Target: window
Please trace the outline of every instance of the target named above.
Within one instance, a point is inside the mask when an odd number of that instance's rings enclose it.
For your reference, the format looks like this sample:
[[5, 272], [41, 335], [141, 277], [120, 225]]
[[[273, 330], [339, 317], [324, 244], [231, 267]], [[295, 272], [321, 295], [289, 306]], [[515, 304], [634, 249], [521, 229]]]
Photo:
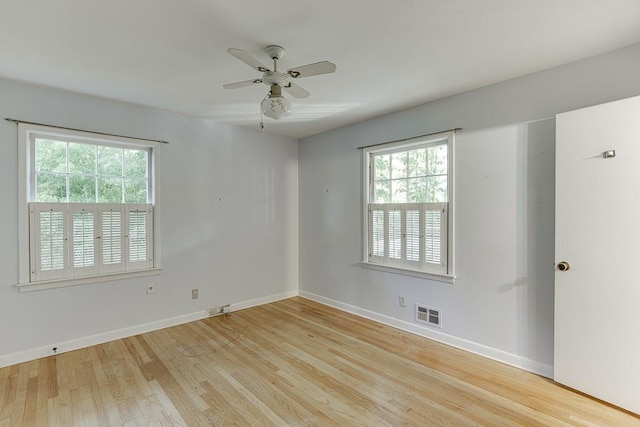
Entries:
[[452, 218], [451, 206], [452, 178], [452, 156], [453, 132], [424, 138], [365, 148], [364, 152], [366, 168], [365, 187], [365, 263], [436, 275], [453, 276], [450, 217]]
[[93, 278], [151, 270], [157, 267], [153, 257], [158, 248], [154, 244], [154, 207], [156, 185], [153, 178], [157, 162], [157, 149], [150, 143], [119, 137], [110, 137], [83, 132], [67, 131], [41, 126], [19, 124], [19, 131], [23, 169], [20, 182], [21, 204], [20, 226], [21, 238], [20, 259], [21, 269], [19, 286], [57, 281], [68, 281], [83, 277]]

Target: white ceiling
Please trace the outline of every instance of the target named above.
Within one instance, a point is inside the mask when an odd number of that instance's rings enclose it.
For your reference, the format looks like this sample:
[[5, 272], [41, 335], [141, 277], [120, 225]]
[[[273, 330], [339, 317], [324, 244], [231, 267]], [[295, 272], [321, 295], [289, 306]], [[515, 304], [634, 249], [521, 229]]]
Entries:
[[224, 90], [222, 84], [260, 77], [259, 73], [225, 52], [230, 47], [244, 49], [265, 64], [271, 63], [262, 48], [277, 43], [288, 50], [280, 64], [280, 70], [328, 59], [337, 65], [337, 72], [295, 81], [312, 93], [308, 99], [292, 99], [292, 115], [280, 121], [265, 119], [268, 132], [299, 138], [387, 113], [640, 42], [640, 0], [323, 0], [319, 1], [263, 0], [2, 0], [0, 19], [0, 76], [155, 107], [165, 110], [258, 128], [260, 102], [269, 89], [264, 84], [236, 90]]

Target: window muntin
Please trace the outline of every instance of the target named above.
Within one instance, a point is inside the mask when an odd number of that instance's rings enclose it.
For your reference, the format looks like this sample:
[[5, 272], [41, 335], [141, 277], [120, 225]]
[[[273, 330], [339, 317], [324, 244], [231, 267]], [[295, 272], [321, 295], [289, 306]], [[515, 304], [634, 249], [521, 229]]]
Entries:
[[419, 139], [382, 147], [370, 147], [365, 150], [365, 159], [368, 172], [365, 177], [366, 184], [365, 249], [365, 262], [397, 268], [452, 277], [453, 273], [450, 263], [452, 252], [449, 243], [451, 234], [450, 221], [451, 174], [453, 133], [438, 135], [428, 139]]

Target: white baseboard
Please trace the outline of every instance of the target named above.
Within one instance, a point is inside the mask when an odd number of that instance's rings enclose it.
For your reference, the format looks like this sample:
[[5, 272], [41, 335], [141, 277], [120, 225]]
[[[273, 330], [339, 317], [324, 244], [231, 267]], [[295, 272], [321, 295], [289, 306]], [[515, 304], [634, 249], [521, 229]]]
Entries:
[[[205, 310], [196, 312], [142, 324], [111, 331], [58, 343], [43, 346], [6, 355], [0, 355], [0, 368], [37, 359], [67, 352], [124, 338], [186, 323], [206, 318], [211, 315]], [[298, 295], [298, 290], [286, 292], [232, 304], [229, 306], [232, 312], [238, 310], [277, 301]], [[56, 349], [55, 353], [53, 350], [54, 346]]]
[[553, 378], [553, 367], [527, 358], [457, 337], [381, 314], [365, 309], [304, 291], [299, 291], [299, 296], [326, 305], [399, 329], [445, 344], [515, 367], [549, 378]]
[[231, 312], [248, 308], [252, 307], [266, 304], [278, 301], [297, 296], [299, 294], [297, 289], [281, 293], [258, 298], [242, 302], [236, 303], [230, 305], [230, 310]]

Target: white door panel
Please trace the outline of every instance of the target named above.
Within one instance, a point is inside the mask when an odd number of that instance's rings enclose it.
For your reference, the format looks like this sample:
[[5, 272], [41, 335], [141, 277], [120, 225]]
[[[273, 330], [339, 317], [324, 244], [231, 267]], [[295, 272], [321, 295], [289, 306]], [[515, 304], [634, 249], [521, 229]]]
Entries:
[[[554, 376], [556, 381], [640, 414], [640, 96], [558, 115], [556, 121], [556, 263], [566, 261], [571, 266], [567, 272], [556, 270], [555, 291], [555, 349]], [[603, 152], [615, 149], [615, 157], [605, 158]]]

